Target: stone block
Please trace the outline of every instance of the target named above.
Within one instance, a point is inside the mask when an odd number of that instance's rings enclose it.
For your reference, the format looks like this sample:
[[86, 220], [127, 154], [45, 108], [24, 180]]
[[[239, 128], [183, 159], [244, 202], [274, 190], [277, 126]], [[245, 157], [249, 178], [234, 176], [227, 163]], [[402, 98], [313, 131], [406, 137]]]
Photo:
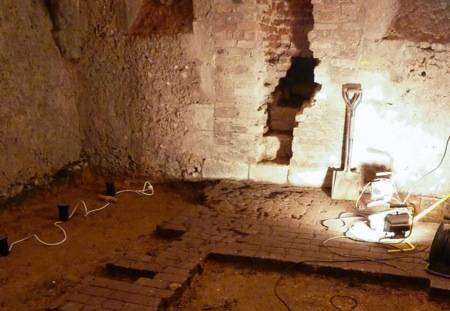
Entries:
[[242, 162], [228, 162], [220, 160], [212, 159], [206, 159], [203, 166], [202, 172], [203, 178], [208, 179], [231, 179], [244, 180], [248, 179], [249, 164]]
[[[236, 40], [223, 39], [219, 39], [221, 40], [216, 40], [216, 47], [227, 48], [236, 47], [234, 46], [242, 47], [241, 44], [240, 46]], [[224, 34], [226, 34], [225, 32]]]
[[242, 48], [254, 48], [258, 46], [260, 44], [256, 41], [244, 40], [239, 40], [237, 43], [237, 47]]
[[271, 163], [267, 162], [268, 163], [259, 163], [250, 165], [249, 174], [249, 179], [259, 182], [263, 182], [281, 184], [287, 184], [288, 169], [289, 169], [288, 165], [284, 165], [275, 163]]
[[202, 157], [206, 154], [209, 154], [214, 151], [213, 132], [214, 131], [193, 130], [186, 134], [183, 139], [180, 147], [183, 152], [198, 156], [198, 157]]

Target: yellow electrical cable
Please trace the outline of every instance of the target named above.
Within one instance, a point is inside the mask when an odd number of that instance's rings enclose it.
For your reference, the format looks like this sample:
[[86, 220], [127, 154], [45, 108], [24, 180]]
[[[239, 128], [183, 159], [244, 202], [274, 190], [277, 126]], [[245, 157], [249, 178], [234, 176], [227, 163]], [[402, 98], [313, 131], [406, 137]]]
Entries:
[[433, 210], [439, 206], [444, 203], [449, 199], [450, 199], [450, 193], [426, 209], [421, 212], [415, 217], [414, 218], [414, 222], [416, 222], [423, 218], [424, 217]]

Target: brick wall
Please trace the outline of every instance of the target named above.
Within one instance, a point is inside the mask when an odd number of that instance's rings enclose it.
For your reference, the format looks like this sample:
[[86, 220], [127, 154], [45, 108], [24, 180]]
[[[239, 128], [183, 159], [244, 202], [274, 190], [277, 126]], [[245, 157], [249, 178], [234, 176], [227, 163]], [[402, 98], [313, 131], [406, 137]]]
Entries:
[[213, 102], [213, 126], [211, 130], [212, 140], [212, 153], [205, 161], [203, 177], [232, 177], [236, 174], [228, 172], [238, 171], [239, 178], [248, 178], [249, 165], [264, 159], [268, 146], [262, 135], [267, 131], [267, 102], [271, 100], [270, 95], [290, 67], [292, 56], [311, 56], [307, 39], [307, 33], [312, 27], [312, 7], [309, 1], [301, 0], [290, 1], [270, 0], [247, 1], [242, 3], [236, 3], [230, 0], [214, 1], [207, 19], [198, 11], [196, 22], [199, 27], [209, 30], [213, 39], [208, 42], [206, 50], [212, 48], [213, 52], [207, 55], [212, 61], [202, 60], [203, 64], [201, 70], [204, 84], [214, 86], [206, 90]]
[[291, 1], [277, 0], [261, 0], [262, 6], [262, 12], [260, 16], [260, 24], [263, 35], [262, 39], [265, 53], [265, 61], [267, 68], [266, 85], [273, 90], [278, 83], [279, 79], [285, 76], [287, 71], [291, 65], [291, 57], [296, 56], [311, 57], [312, 54], [309, 48], [309, 44], [307, 34], [313, 27], [312, 5], [310, 0], [295, 0]]
[[313, 0], [314, 28], [307, 34], [313, 55], [321, 61], [315, 71], [315, 81], [322, 85], [322, 91], [317, 94], [315, 103], [297, 115], [298, 127], [294, 130], [293, 155], [290, 168], [289, 181], [295, 184], [312, 186], [329, 185], [330, 180], [326, 178], [330, 167], [340, 167], [345, 111], [344, 103], [341, 97], [340, 83], [352, 82], [349, 75], [354, 69], [357, 61], [364, 24], [364, 13], [362, 1], [333, 1]]
[[[198, 105], [192, 115], [194, 120], [203, 111], [207, 111], [208, 121], [201, 134], [207, 143], [209, 154], [203, 153], [203, 147], [199, 150], [205, 157], [205, 162], [203, 168], [203, 177], [229, 177], [248, 178], [248, 164], [259, 160], [262, 153], [261, 143], [263, 131], [267, 121], [267, 116], [263, 106], [267, 91], [264, 87], [265, 68], [261, 40], [262, 35], [259, 23], [260, 4], [255, 1], [247, 1], [240, 3], [222, 0], [216, 0], [195, 6], [195, 15], [194, 32], [198, 30], [196, 36], [201, 38], [202, 50], [198, 52], [201, 57], [200, 73], [204, 92], [209, 98], [210, 103], [207, 107]], [[209, 9], [205, 10], [206, 5]]]
[[[341, 93], [341, 84], [351, 82], [360, 82], [363, 86], [363, 101], [358, 112], [356, 129], [354, 166], [385, 165], [393, 170], [402, 189], [408, 189], [416, 178], [431, 168], [439, 159], [449, 132], [448, 119], [450, 112], [448, 105], [448, 81], [447, 76], [449, 45], [435, 38], [447, 38], [435, 33], [419, 42], [407, 38], [387, 37], [398, 18], [404, 18], [403, 10], [396, 1], [328, 0], [295, 1], [267, 0], [252, 1], [242, 4], [224, 0], [215, 2], [211, 12], [213, 45], [211, 75], [214, 84], [212, 123], [212, 153], [206, 156], [203, 178], [226, 177], [247, 178], [249, 164], [257, 162], [265, 147], [261, 138], [265, 130], [266, 117], [264, 113], [271, 94], [281, 77], [286, 75], [292, 55], [318, 58], [320, 62], [315, 71], [315, 80], [322, 85], [322, 90], [316, 94], [313, 105], [300, 111], [296, 118], [298, 125], [294, 131], [293, 154], [289, 167], [289, 182], [298, 185], [320, 186], [329, 183], [329, 168], [340, 167], [345, 111]], [[450, 187], [450, 179], [442, 171], [422, 185], [414, 188], [416, 192], [443, 192]], [[437, 0], [426, 4], [430, 14], [438, 15], [449, 6], [445, 3]], [[448, 161], [442, 165], [442, 170], [449, 167]], [[217, 163], [211, 159], [221, 159]]]

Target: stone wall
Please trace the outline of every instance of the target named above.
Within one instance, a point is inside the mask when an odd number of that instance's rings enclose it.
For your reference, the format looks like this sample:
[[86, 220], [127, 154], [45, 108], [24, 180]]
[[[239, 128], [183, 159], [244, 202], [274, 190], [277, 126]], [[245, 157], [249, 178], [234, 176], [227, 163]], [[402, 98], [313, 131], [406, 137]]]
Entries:
[[[84, 138], [83, 149], [91, 164], [110, 174], [132, 174], [147, 175], [154, 179], [248, 178], [249, 163], [255, 163], [261, 159], [264, 152], [263, 135], [267, 120], [264, 104], [270, 90], [264, 86], [266, 74], [259, 21], [261, 5], [253, 1], [242, 3], [227, 1], [195, 0], [192, 6], [193, 23], [177, 32], [179, 23], [171, 19], [165, 25], [162, 19], [145, 18], [150, 1], [124, 1], [125, 6], [107, 1], [83, 2], [80, 7], [81, 15], [87, 19], [86, 40], [77, 67], [80, 90], [79, 107]], [[165, 14], [173, 8], [158, 6], [158, 14]], [[123, 13], [131, 11], [138, 21], [132, 21]], [[132, 2], [133, 8], [127, 7]]]
[[[209, 12], [209, 20], [203, 20], [203, 26], [212, 32], [209, 43], [209, 61], [201, 77], [208, 76], [207, 80], [215, 86], [209, 97], [214, 106], [213, 140], [208, 142], [211, 152], [204, 152], [203, 178], [221, 178], [228, 177], [311, 186], [330, 186], [330, 168], [340, 168], [345, 111], [341, 93], [341, 84], [351, 82], [360, 82], [363, 86], [363, 102], [358, 110], [353, 165], [363, 168], [365, 174], [377, 168], [393, 169], [400, 189], [424, 193], [440, 193], [449, 188], [450, 179], [443, 174], [450, 164], [446, 160], [435, 174], [415, 185], [413, 181], [431, 169], [439, 162], [450, 127], [447, 121], [450, 111], [448, 100], [448, 52], [447, 36], [448, 20], [442, 17], [448, 12], [448, 1], [414, 1], [415, 9], [435, 17], [425, 24], [418, 19], [414, 23], [406, 12], [411, 10], [405, 2], [392, 0], [376, 1], [343, 0], [281, 1], [276, 0], [239, 3], [224, 0], [216, 2]], [[322, 85], [322, 90], [316, 94], [313, 106], [299, 111], [292, 146], [293, 155], [288, 168], [259, 162], [273, 145], [267, 143], [264, 111], [278, 80], [286, 74], [291, 56], [304, 56], [317, 58], [320, 64], [315, 70], [315, 81]], [[256, 42], [241, 42], [244, 35], [254, 31], [257, 37]], [[256, 17], [257, 23], [245, 23], [249, 16]], [[248, 8], [257, 14], [240, 16]], [[309, 18], [299, 20], [299, 13]], [[212, 116], [210, 105], [207, 115]]]
[[46, 7], [42, 1], [25, 1], [5, 0], [0, 2], [0, 156], [0, 201], [18, 194], [25, 188], [42, 183], [63, 167], [80, 159], [80, 142], [78, 113], [76, 107], [76, 90], [73, 77], [69, 68], [67, 68], [52, 35], [53, 25]]

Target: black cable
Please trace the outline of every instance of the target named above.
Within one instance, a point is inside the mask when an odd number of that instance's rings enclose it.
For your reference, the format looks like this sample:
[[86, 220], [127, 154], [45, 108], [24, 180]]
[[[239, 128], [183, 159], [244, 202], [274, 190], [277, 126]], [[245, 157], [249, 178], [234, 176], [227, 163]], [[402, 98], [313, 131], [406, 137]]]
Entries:
[[283, 305], [288, 311], [292, 311], [292, 310], [287, 302], [279, 295], [278, 291], [278, 287], [282, 280], [284, 275], [285, 274], [290, 270], [295, 268], [298, 265], [309, 263], [337, 263], [346, 262], [344, 263], [353, 262], [364, 262], [369, 260], [367, 259], [350, 259], [348, 260], [308, 260], [295, 263], [287, 267], [286, 268], [280, 275], [277, 280], [273, 288], [273, 290], [274, 294], [277, 298]]

